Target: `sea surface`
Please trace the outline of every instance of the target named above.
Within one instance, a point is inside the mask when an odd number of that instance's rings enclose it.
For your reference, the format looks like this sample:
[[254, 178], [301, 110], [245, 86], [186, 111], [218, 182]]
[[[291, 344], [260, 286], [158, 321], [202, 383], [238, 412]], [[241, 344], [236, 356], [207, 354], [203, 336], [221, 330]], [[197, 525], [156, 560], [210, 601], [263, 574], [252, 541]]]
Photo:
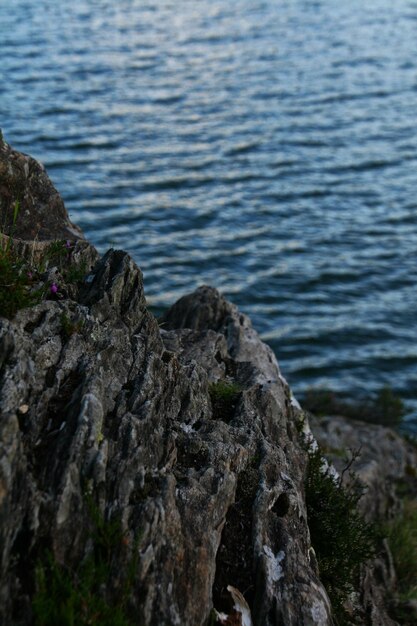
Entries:
[[175, 0], [0, 0], [0, 125], [8, 143], [44, 162], [71, 215], [101, 252], [112, 246], [128, 249], [144, 272], [147, 298], [157, 313], [203, 282], [214, 285], [244, 311], [277, 354], [281, 369], [297, 394], [312, 386], [328, 386], [356, 396], [372, 393], [388, 384], [409, 403], [408, 428], [417, 430], [417, 335], [416, 310], [417, 260], [417, 3], [410, 0]]

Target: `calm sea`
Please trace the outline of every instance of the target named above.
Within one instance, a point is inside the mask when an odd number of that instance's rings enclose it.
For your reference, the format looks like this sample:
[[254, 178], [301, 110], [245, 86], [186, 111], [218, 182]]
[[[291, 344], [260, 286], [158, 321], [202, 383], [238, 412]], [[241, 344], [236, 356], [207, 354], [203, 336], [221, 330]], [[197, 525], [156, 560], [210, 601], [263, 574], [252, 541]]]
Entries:
[[203, 282], [216, 286], [252, 318], [255, 326], [276, 352], [284, 374], [297, 393], [311, 386], [328, 386], [354, 394], [371, 393], [388, 383], [410, 404], [409, 428], [417, 428], [417, 335], [416, 312], [417, 249], [417, 3], [410, 0], [197, 0], [15, 0], [0, 2], [0, 125], [8, 142], [44, 162], [72, 217], [101, 252], [111, 245], [129, 250], [144, 272], [147, 298], [158, 312]]

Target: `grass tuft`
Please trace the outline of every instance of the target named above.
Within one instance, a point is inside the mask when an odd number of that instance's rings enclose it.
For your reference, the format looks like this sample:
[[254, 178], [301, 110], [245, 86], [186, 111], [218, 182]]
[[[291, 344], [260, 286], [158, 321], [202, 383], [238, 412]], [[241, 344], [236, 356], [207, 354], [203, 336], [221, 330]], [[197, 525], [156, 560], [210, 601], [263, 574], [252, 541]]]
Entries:
[[237, 383], [225, 380], [220, 380], [210, 385], [209, 389], [209, 393], [213, 409], [213, 415], [214, 419], [219, 419], [228, 423], [234, 416], [238, 401], [241, 394], [241, 387]]
[[[0, 234], [0, 316], [12, 319], [19, 310], [37, 304], [47, 297], [58, 299], [67, 298], [70, 291], [69, 286], [79, 283], [86, 274], [86, 264], [74, 262], [72, 256], [75, 243], [68, 241], [54, 241], [46, 249], [40, 261], [36, 263], [23, 257], [18, 252], [12, 236], [2, 239]], [[17, 202], [14, 209], [13, 225], [17, 219], [19, 207]], [[56, 267], [55, 273], [48, 273], [48, 268]]]
[[14, 317], [18, 310], [36, 304], [41, 301], [44, 295], [44, 290], [41, 288], [34, 288], [33, 283], [33, 274], [25, 261], [17, 256], [12, 245], [0, 246], [0, 316], [6, 317], [10, 319]]
[[[119, 553], [126, 540], [119, 521], [107, 522], [95, 506], [90, 496], [87, 496], [87, 504], [93, 527], [91, 538], [93, 542], [93, 549], [75, 571], [57, 562], [49, 552], [45, 559], [37, 565], [35, 574], [36, 580], [36, 593], [32, 602], [35, 626], [115, 626], [131, 626], [133, 623], [128, 614], [128, 601], [132, 592], [137, 568], [137, 557], [133, 556], [127, 564], [125, 577], [115, 591], [114, 584], [115, 574], [113, 564], [114, 553]], [[137, 553], [137, 542], [135, 542], [134, 556]]]

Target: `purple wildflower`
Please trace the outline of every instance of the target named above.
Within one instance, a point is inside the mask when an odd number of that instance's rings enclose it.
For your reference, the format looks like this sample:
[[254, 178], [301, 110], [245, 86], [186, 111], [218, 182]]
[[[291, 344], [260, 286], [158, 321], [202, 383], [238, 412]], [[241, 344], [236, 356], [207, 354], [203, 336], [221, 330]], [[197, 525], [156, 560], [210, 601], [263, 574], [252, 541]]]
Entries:
[[50, 290], [52, 294], [56, 294], [58, 291], [58, 285], [56, 283], [52, 283], [51, 288], [50, 286]]
[[65, 244], [65, 246], [68, 250], [69, 249], [72, 247], [72, 242], [69, 240], [67, 240]]

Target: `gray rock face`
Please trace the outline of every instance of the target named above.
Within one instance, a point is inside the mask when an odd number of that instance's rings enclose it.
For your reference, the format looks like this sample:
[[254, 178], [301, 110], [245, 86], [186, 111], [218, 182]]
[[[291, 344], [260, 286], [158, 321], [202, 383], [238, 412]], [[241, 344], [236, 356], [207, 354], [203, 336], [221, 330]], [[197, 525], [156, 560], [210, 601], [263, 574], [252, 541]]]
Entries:
[[[261, 624], [299, 624], [330, 623], [328, 598], [309, 559], [309, 538], [303, 494], [303, 480], [306, 460], [294, 422], [290, 391], [281, 375], [272, 351], [260, 341], [249, 320], [211, 288], [204, 287], [180, 300], [165, 317], [163, 328], [189, 326], [195, 330], [168, 330], [163, 333], [165, 346], [176, 349], [181, 363], [187, 365], [194, 357], [204, 366], [210, 379], [232, 377], [242, 389], [236, 410], [224, 424], [221, 416], [211, 415], [218, 424], [208, 423], [198, 427], [202, 437], [209, 428], [211, 437], [217, 432], [218, 445], [225, 445], [239, 465], [233, 469], [236, 492], [230, 502], [218, 555], [214, 589], [214, 602], [217, 607], [222, 603], [222, 594], [228, 584], [237, 587], [251, 599], [255, 622]], [[215, 467], [222, 466], [213, 458]]]
[[[89, 513], [85, 493], [89, 492], [105, 519], [121, 519], [126, 542], [124, 551], [114, 558], [115, 580], [135, 550], [138, 562], [135, 587], [129, 602], [144, 624], [206, 625], [213, 606], [226, 612], [229, 584], [243, 592], [251, 608], [254, 624], [331, 624], [329, 600], [309, 555], [310, 543], [303, 489], [306, 460], [295, 424], [291, 396], [270, 349], [259, 340], [248, 319], [211, 288], [202, 288], [187, 300], [193, 308], [200, 301], [193, 329], [173, 329], [183, 319], [192, 320], [184, 300], [169, 313], [161, 329], [146, 308], [141, 273], [126, 253], [110, 251], [89, 274], [77, 301], [46, 302], [18, 313], [14, 321], [0, 320], [1, 374], [1, 414], [0, 517], [2, 558], [0, 602], [3, 624], [31, 623], [30, 597], [33, 592], [33, 566], [48, 547], [58, 561], [75, 568], [88, 552]], [[219, 409], [209, 387], [215, 380], [233, 380], [239, 389], [231, 410]], [[64, 319], [71, 319], [80, 331], [69, 336], [64, 331]], [[393, 623], [379, 614], [369, 624]]]
[[[62, 199], [50, 180], [41, 164], [29, 156], [13, 150], [2, 138], [0, 133], [0, 227], [5, 234], [13, 233], [14, 237], [27, 240], [73, 239], [83, 239], [82, 231], [70, 221]], [[14, 211], [16, 201], [19, 205], [18, 218], [14, 226]]]
[[[130, 600], [145, 624], [206, 624], [212, 607], [224, 608], [228, 584], [240, 590], [248, 599], [256, 624], [331, 624], [328, 598], [308, 557], [310, 544], [302, 487], [305, 459], [293, 424], [289, 390], [281, 378], [272, 353], [259, 340], [247, 320], [213, 290], [197, 291], [196, 301], [203, 293], [213, 312], [206, 325], [214, 327], [222, 310], [224, 334], [209, 330], [164, 330], [161, 335], [157, 322], [146, 309], [141, 273], [126, 254], [112, 251], [99, 261], [77, 301], [46, 302], [19, 313], [13, 321], [1, 320], [0, 335], [2, 362], [0, 410], [2, 451], [1, 474], [1, 609], [3, 623], [30, 623], [30, 596], [33, 591], [33, 565], [47, 547], [58, 561], [74, 568], [88, 550], [88, 510], [84, 494], [87, 488], [105, 518], [121, 518], [127, 542], [126, 552], [137, 550], [138, 563], [136, 589]], [[232, 377], [241, 387], [232, 413], [215, 413], [209, 391], [209, 381]], [[253, 346], [267, 355], [265, 371], [246, 359]], [[68, 338], [63, 331], [63, 315], [77, 323], [80, 331]], [[122, 568], [126, 553], [114, 565], [116, 572]]]
[[[6, 626], [32, 624], [36, 563], [44, 562], [48, 552], [69, 571], [75, 571], [94, 552], [94, 518], [120, 525], [123, 541], [112, 547], [107, 583], [100, 591], [109, 599], [121, 593], [130, 565], [135, 565], [126, 603], [133, 622], [145, 626], [205, 626], [211, 622], [213, 606], [220, 614], [219, 623], [230, 624], [222, 614], [231, 613], [230, 597], [245, 596], [255, 626], [331, 626], [331, 609], [311, 548], [304, 490], [307, 455], [296, 425], [301, 412], [279, 370], [273, 351], [260, 341], [249, 320], [209, 286], [181, 299], [159, 323], [147, 310], [141, 272], [126, 253], [110, 250], [101, 260], [90, 245], [78, 243], [72, 258], [94, 265], [80, 288], [68, 291], [67, 297], [19, 311], [13, 320], [0, 319], [0, 622]], [[394, 575], [388, 565], [378, 580], [375, 564], [363, 572], [362, 596], [355, 598], [366, 624], [376, 626], [393, 625], [385, 610], [384, 597], [392, 588]], [[47, 204], [56, 191], [45, 181], [32, 206], [36, 234], [28, 217], [20, 236], [66, 237], [57, 227], [71, 228], [59, 200]], [[384, 452], [364, 463], [363, 477], [376, 488], [369, 500], [373, 515], [388, 514], [395, 504], [376, 483], [380, 466], [390, 454], [398, 454], [398, 438], [378, 430], [377, 443]], [[3, 147], [8, 162], [0, 160], [2, 210], [14, 201], [10, 190], [17, 170], [23, 186], [40, 180], [39, 166]], [[312, 425], [329, 450], [361, 443], [363, 451], [375, 438], [373, 427], [340, 424], [340, 440], [336, 423]], [[387, 472], [404, 472], [414, 457], [391, 463]], [[21, 254], [36, 254], [39, 248], [20, 243]], [[47, 205], [54, 213], [48, 223], [43, 220]], [[34, 195], [22, 189], [22, 198]]]
[[[249, 600], [256, 624], [331, 624], [328, 598], [308, 558], [309, 540], [302, 486], [305, 460], [292, 422], [289, 392], [268, 349], [259, 342], [259, 349], [269, 353], [265, 373], [245, 358], [256, 337], [248, 320], [211, 290], [213, 320], [223, 309], [228, 331], [223, 335], [212, 330], [166, 331], [161, 334], [157, 322], [146, 310], [141, 273], [126, 254], [111, 251], [99, 262], [88, 279], [78, 301], [46, 302], [18, 313], [14, 321], [1, 320], [2, 371], [1, 384], [1, 528], [2, 538], [1, 607], [3, 623], [30, 623], [29, 595], [33, 591], [30, 567], [48, 545], [58, 561], [74, 566], [87, 550], [88, 511], [83, 493], [86, 484], [105, 517], [119, 516], [131, 546], [140, 531], [136, 607], [143, 624], [205, 624], [213, 604], [222, 609], [228, 584], [239, 589]], [[215, 415], [208, 391], [209, 379], [231, 376], [241, 385], [238, 402], [231, 415]], [[83, 324], [79, 332], [65, 339], [63, 335], [63, 315]]]

